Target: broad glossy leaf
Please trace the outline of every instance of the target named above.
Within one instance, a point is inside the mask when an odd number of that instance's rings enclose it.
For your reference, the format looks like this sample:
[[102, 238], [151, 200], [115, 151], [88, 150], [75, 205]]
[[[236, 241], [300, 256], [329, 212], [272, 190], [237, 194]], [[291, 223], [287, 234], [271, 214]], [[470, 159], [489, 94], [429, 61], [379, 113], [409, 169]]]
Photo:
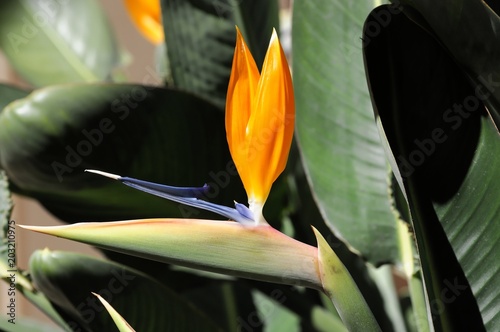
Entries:
[[[381, 133], [386, 139], [389, 158], [408, 202], [419, 253], [430, 312], [436, 329], [482, 330], [495, 328], [499, 323], [500, 284], [499, 271], [500, 225], [497, 221], [500, 211], [499, 201], [500, 187], [498, 180], [500, 173], [500, 141], [494, 125], [487, 116], [482, 102], [484, 91], [471, 86], [466, 75], [434, 38], [404, 15], [393, 15], [391, 22], [376, 35], [365, 32], [371, 38], [365, 50], [367, 72]], [[381, 7], [367, 21], [365, 27], [373, 26], [382, 12], [388, 8]]]
[[499, 221], [500, 211], [500, 203], [498, 198], [500, 194], [500, 140], [498, 134], [489, 118], [482, 116], [480, 125], [481, 131], [474, 156], [470, 162], [468, 171], [459, 187], [448, 201], [433, 200], [433, 205], [445, 232], [470, 284], [471, 290], [475, 297], [484, 323], [487, 330], [493, 330], [500, 325], [500, 225]]
[[500, 127], [500, 70], [497, 62], [500, 57], [500, 18], [484, 1], [466, 0], [447, 0], [443, 1], [421, 0], [402, 0], [401, 2], [416, 9], [423, 17], [415, 21], [431, 30], [436, 36], [441, 44], [450, 52], [457, 63], [467, 75], [473, 86], [488, 90], [487, 98], [483, 101], [488, 108], [489, 113], [495, 123], [498, 131]]
[[110, 303], [137, 331], [192, 331], [196, 330], [211, 331], [219, 330], [208, 317], [198, 310], [191, 304], [180, 298], [178, 294], [162, 285], [157, 281], [140, 272], [115, 263], [79, 254], [46, 250], [34, 252], [30, 260], [30, 269], [34, 279], [40, 290], [46, 294], [52, 302], [58, 305], [67, 316], [70, 326], [75, 327], [79, 326], [88, 327], [95, 331], [110, 331], [114, 329], [115, 324], [91, 292], [97, 293]]
[[108, 79], [113, 68], [118, 62], [118, 53], [116, 44], [108, 22], [100, 6], [96, 0], [83, 1], [52, 1], [21, 0], [17, 1], [1, 1], [0, 6], [0, 47], [13, 67], [28, 81], [36, 86], [70, 82], [83, 82], [100, 81]]
[[333, 232], [353, 249], [375, 264], [397, 260], [396, 222], [391, 212], [388, 196], [387, 168], [383, 150], [373, 117], [370, 100], [362, 64], [361, 40], [363, 20], [378, 1], [334, 1], [328, 0], [316, 1], [298, 0], [294, 3], [293, 40], [293, 70], [296, 95], [297, 121], [296, 134], [309, 182], [323, 217]]
[[221, 108], [224, 106], [234, 49], [236, 33], [235, 24], [240, 28], [259, 67], [262, 63], [266, 52], [273, 27], [278, 28], [278, 2], [274, 0], [235, 1], [227, 0], [176, 1], [162, 0], [163, 21], [169, 62], [171, 67], [174, 86], [207, 98]]
[[110, 220], [164, 216], [173, 217], [199, 217], [207, 216], [200, 211], [145, 194], [93, 174], [84, 173], [84, 169], [98, 169], [150, 181], [177, 186], [201, 186], [206, 182], [212, 187], [206, 198], [231, 206], [234, 200], [242, 202], [246, 201], [241, 183], [229, 155], [225, 135], [223, 114], [209, 103], [191, 95], [174, 90], [135, 85], [90, 84], [58, 86], [37, 90], [27, 97], [8, 106], [0, 117], [0, 163], [21, 193], [37, 198], [52, 212], [65, 221], [86, 220]]

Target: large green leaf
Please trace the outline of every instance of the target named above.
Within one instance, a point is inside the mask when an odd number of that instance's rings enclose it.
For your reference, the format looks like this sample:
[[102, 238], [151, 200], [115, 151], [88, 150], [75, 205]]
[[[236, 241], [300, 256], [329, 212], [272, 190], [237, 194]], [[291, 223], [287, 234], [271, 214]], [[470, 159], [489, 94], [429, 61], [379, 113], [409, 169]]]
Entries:
[[496, 125], [497, 129], [500, 128], [500, 69], [497, 62], [500, 57], [500, 18], [484, 1], [470, 0], [447, 0], [443, 1], [421, 0], [403, 0], [402, 2], [416, 9], [423, 17], [422, 24], [429, 27], [437, 37], [442, 45], [446, 47], [460, 67], [468, 76], [473, 85], [479, 89], [483, 89], [487, 96], [484, 101], [492, 118]]
[[[366, 25], [366, 38], [371, 37], [365, 49], [366, 66], [371, 90], [382, 135], [386, 138], [389, 158], [409, 205], [421, 263], [429, 309], [437, 330], [471, 330], [495, 329], [499, 323], [500, 284], [499, 271], [500, 225], [497, 221], [500, 214], [500, 186], [498, 180], [500, 176], [500, 143], [498, 135], [482, 104], [483, 93], [469, 84], [467, 76], [433, 37], [402, 14], [392, 16], [390, 24], [380, 27], [376, 35], [374, 27], [386, 7], [380, 7], [368, 19]], [[411, 12], [411, 18], [418, 18], [418, 13]]]
[[475, 297], [484, 323], [487, 329], [492, 331], [500, 325], [500, 225], [499, 221], [500, 211], [500, 203], [498, 198], [500, 194], [500, 143], [498, 134], [489, 118], [483, 117], [481, 121], [481, 132], [474, 156], [470, 163], [469, 169], [460, 186], [453, 196], [447, 202], [434, 201], [434, 207], [445, 232], [470, 284], [471, 290]]
[[234, 200], [245, 202], [243, 188], [230, 157], [225, 137], [223, 114], [210, 104], [191, 95], [173, 90], [134, 85], [91, 84], [58, 86], [37, 90], [27, 97], [8, 106], [0, 116], [0, 163], [19, 192], [39, 199], [50, 211], [66, 221], [83, 220], [112, 220], [166, 216], [171, 217], [202, 217], [207, 215], [193, 208], [185, 207], [132, 189], [110, 180], [92, 174], [84, 173], [84, 169], [91, 168], [177, 186], [201, 186], [206, 182], [212, 187], [206, 198], [231, 206]]
[[387, 168], [383, 150], [372, 114], [370, 100], [363, 69], [361, 46], [362, 22], [374, 6], [376, 1], [339, 2], [330, 0], [314, 1], [297, 0], [294, 5], [293, 38], [293, 66], [297, 113], [297, 136], [307, 176], [322, 214], [328, 225], [339, 238], [343, 239], [354, 249], [374, 263], [397, 260], [396, 222], [391, 212], [388, 196]]
[[278, 2], [274, 0], [254, 0], [250, 1], [218, 0], [214, 1], [210, 0], [162, 0], [163, 19], [168, 56], [172, 72], [174, 86], [200, 95], [212, 101], [222, 109], [224, 105], [234, 49], [236, 33], [235, 24], [240, 28], [258, 65], [262, 64], [273, 27], [278, 28]]
[[96, 331], [109, 331], [113, 330], [114, 323], [91, 292], [97, 293], [110, 303], [137, 331], [213, 331], [220, 330], [208, 317], [184, 300], [175, 292], [140, 272], [115, 263], [78, 254], [65, 252], [52, 251], [46, 250], [34, 252], [30, 260], [30, 270], [38, 287], [65, 314], [70, 326], [74, 328], [78, 326]]
[[28, 81], [37, 86], [41, 86], [66, 82], [80, 82], [101, 81], [109, 78], [111, 71], [117, 62], [118, 56], [116, 44], [108, 22], [101, 8], [96, 0], [82, 1], [52, 1], [20, 0], [18, 1], [1, 1], [0, 6], [0, 47], [13, 67]]

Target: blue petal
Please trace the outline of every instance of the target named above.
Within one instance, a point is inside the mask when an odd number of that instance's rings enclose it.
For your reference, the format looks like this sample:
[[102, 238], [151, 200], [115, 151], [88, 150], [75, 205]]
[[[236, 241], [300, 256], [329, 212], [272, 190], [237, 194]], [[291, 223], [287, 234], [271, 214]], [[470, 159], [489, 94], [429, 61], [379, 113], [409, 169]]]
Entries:
[[254, 220], [254, 217], [252, 212], [248, 207], [243, 204], [235, 202], [235, 207], [238, 212], [243, 216], [251, 220]]
[[243, 224], [254, 224], [250, 211], [242, 204], [236, 203], [236, 209], [212, 203], [199, 199], [204, 196], [209, 191], [209, 187], [206, 183], [203, 187], [174, 187], [136, 179], [128, 177], [123, 177], [113, 174], [100, 171], [90, 170], [86, 170], [86, 171], [108, 177], [120, 181], [124, 184], [138, 190], [176, 202], [210, 211], [228, 218]]
[[[207, 210], [244, 224], [254, 223], [254, 221], [245, 215], [241, 214], [238, 210], [199, 199], [196, 196], [202, 192], [206, 192], [208, 190], [208, 186], [196, 188], [185, 188], [168, 186], [150, 182], [127, 177], [120, 177], [118, 180], [124, 184], [131, 187], [166, 199], [187, 205]], [[188, 197], [187, 194], [190, 190], [194, 197]]]
[[225, 217], [243, 224], [254, 224], [252, 213], [247, 207], [242, 204], [236, 203], [236, 210], [229, 207], [208, 202], [200, 199], [207, 193], [210, 188], [206, 183], [203, 187], [174, 187], [156, 183], [136, 179], [100, 171], [86, 169], [85, 172], [97, 174], [116, 180], [120, 181], [124, 184], [135, 189], [179, 203], [195, 207], [213, 212]]
[[[180, 197], [193, 198], [200, 198], [205, 197], [210, 188], [206, 183], [203, 187], [177, 187], [160, 184], [155, 183], [136, 179], [127, 177], [120, 177], [119, 180], [123, 183], [129, 185], [126, 183], [132, 183], [143, 188], [148, 188], [155, 191], [171, 195]], [[136, 188], [140, 190], [142, 189]]]

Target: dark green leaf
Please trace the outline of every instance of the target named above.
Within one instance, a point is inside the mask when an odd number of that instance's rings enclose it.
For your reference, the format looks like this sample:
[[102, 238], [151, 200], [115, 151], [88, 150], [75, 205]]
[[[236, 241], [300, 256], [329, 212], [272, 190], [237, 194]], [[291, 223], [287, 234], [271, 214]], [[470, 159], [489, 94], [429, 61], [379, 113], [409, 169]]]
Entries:
[[98, 3], [94, 0], [84, 1], [48, 1], [26, 0], [13, 1], [9, 0], [0, 2], [0, 47], [13, 67], [28, 81], [37, 86], [70, 82], [80, 82], [101, 81], [109, 78], [112, 70], [118, 60], [118, 53], [115, 41], [108, 22]]
[[362, 21], [374, 6], [376, 1], [333, 2], [329, 0], [313, 1], [297, 0], [294, 5], [293, 44], [293, 66], [297, 113], [297, 135], [306, 173], [323, 217], [332, 231], [350, 246], [375, 264], [397, 260], [398, 256], [395, 219], [391, 212], [388, 196], [387, 168], [383, 150], [372, 114], [370, 100], [363, 69], [361, 47]]
[[52, 302], [59, 306], [68, 318], [70, 326], [78, 326], [87, 327], [95, 331], [110, 331], [115, 329], [113, 322], [98, 301], [90, 292], [98, 293], [106, 300], [138, 331], [214, 331], [219, 330], [208, 317], [184, 300], [171, 290], [138, 271], [130, 269], [122, 265], [74, 253], [44, 250], [35, 252], [30, 259], [30, 269], [34, 279], [40, 290], [46, 294]]
[[403, 0], [402, 2], [416, 9], [423, 16], [418, 22], [429, 28], [436, 36], [441, 44], [449, 51], [456, 62], [467, 75], [473, 86], [482, 90], [486, 97], [483, 101], [488, 108], [489, 113], [496, 125], [497, 131], [500, 126], [500, 70], [498, 64], [500, 56], [500, 17], [486, 5], [484, 1], [466, 0], [449, 0], [443, 1], [421, 0]]
[[379, 34], [373, 32], [378, 18], [389, 7], [380, 7], [366, 22], [365, 55], [367, 71], [374, 104], [381, 126], [381, 131], [387, 140], [388, 154], [408, 202], [419, 253], [430, 312], [437, 330], [481, 330], [498, 326], [500, 289], [499, 266], [500, 225], [497, 221], [500, 210], [498, 199], [500, 188], [497, 180], [500, 176], [500, 141], [492, 123], [487, 116], [481, 100], [483, 95], [470, 85], [467, 76], [433, 37], [402, 14], [392, 16], [390, 24], [380, 28]]
[[242, 186], [230, 157], [225, 136], [223, 114], [210, 103], [180, 91], [134, 85], [118, 85], [96, 84], [56, 86], [35, 91], [30, 96], [7, 107], [0, 117], [0, 163], [20, 192], [38, 199], [51, 211], [63, 220], [110, 220], [155, 217], [202, 217], [206, 215], [193, 208], [183, 206], [134, 190], [114, 181], [84, 172], [84, 169], [97, 169], [113, 173], [176, 186], [201, 186], [206, 182], [212, 187], [206, 198], [231, 206], [234, 200], [245, 202]]
[[[461, 179], [460, 187], [451, 194], [431, 186], [428, 192], [434, 192], [433, 206], [462, 268], [477, 302], [483, 321], [487, 330], [495, 330], [500, 324], [500, 224], [497, 220], [500, 215], [500, 202], [498, 198], [500, 194], [500, 140], [493, 124], [488, 117], [482, 116], [480, 126], [481, 130], [479, 140], [475, 146], [476, 150], [473, 157], [469, 162], [469, 168], [466, 175]], [[451, 188], [456, 184], [455, 180], [447, 179], [446, 184]], [[452, 290], [451, 284], [455, 283], [457, 279], [449, 279], [446, 285]], [[448, 200], [441, 200], [440, 194], [445, 194]], [[464, 146], [457, 147], [458, 152]], [[453, 287], [458, 290], [462, 288]]]
[[278, 6], [276, 0], [254, 0], [250, 1], [220, 0], [179, 1], [162, 0], [162, 9], [166, 43], [168, 47], [168, 56], [173, 76], [174, 86], [200, 95], [211, 101], [221, 108], [224, 107], [235, 43], [235, 24], [240, 28], [258, 65], [262, 63], [269, 41], [273, 27], [278, 28]]

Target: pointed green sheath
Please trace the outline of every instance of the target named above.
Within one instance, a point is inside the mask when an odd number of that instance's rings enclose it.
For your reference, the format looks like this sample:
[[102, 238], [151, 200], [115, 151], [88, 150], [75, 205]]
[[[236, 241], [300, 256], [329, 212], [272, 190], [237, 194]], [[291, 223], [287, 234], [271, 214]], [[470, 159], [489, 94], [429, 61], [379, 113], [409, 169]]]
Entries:
[[343, 322], [349, 331], [382, 331], [363, 297], [359, 289], [346, 268], [321, 234], [313, 227], [318, 243], [318, 264], [322, 283], [323, 291], [328, 295], [335, 306]]
[[48, 227], [22, 226], [26, 229], [77, 241], [120, 252], [145, 258], [219, 273], [271, 282], [298, 285], [318, 289], [322, 289], [318, 265], [318, 250], [312, 246], [302, 243], [283, 234], [268, 225], [246, 226], [230, 221], [182, 219], [148, 219], [113, 222], [93, 223], [81, 223], [69, 225]]
[[115, 323], [120, 332], [135, 332], [135, 331], [118, 312], [104, 299], [98, 294], [94, 293], [91, 293], [95, 296], [96, 296], [103, 305], [110, 315]]

